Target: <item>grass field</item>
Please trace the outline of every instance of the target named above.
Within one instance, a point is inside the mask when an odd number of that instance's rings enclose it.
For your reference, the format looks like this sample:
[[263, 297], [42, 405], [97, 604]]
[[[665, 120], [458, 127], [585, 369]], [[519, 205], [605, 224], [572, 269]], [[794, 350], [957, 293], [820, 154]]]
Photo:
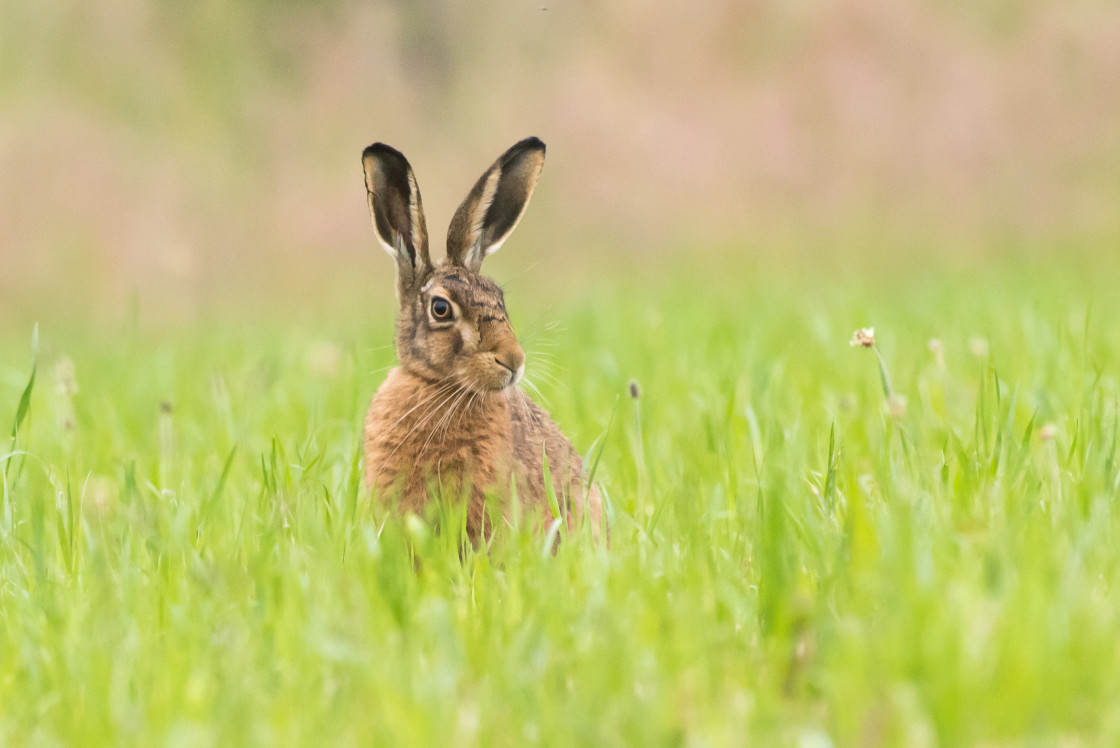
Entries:
[[[19, 405], [31, 372], [31, 326], [0, 330], [0, 426], [20, 422], [10, 450], [0, 451], [0, 745], [905, 745], [1114, 745], [1120, 742], [1120, 530], [1118, 430], [1120, 303], [1109, 262], [995, 261], [955, 272], [898, 266], [863, 275], [794, 265], [761, 269], [725, 262], [690, 262], [554, 297], [512, 285], [506, 296], [529, 356], [528, 376], [581, 452], [603, 445], [596, 477], [609, 501], [613, 543], [608, 551], [576, 532], [551, 557], [537, 538], [510, 532], [485, 552], [460, 554], [456, 536], [433, 533], [423, 521], [386, 519], [370, 507], [359, 478], [360, 423], [366, 404], [392, 361], [390, 303], [334, 294], [317, 307], [232, 323], [220, 316], [155, 331], [136, 324], [43, 323], [38, 331], [37, 368], [26, 411]], [[875, 326], [875, 350], [849, 346], [853, 329]]]

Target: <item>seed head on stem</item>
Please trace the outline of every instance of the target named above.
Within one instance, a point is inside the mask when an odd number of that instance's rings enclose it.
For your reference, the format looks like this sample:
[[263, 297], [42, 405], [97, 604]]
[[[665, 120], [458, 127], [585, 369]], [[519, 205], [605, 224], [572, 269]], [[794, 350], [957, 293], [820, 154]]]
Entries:
[[874, 327], [856, 329], [853, 334], [849, 344], [853, 347], [871, 348], [875, 354], [879, 367], [880, 379], [884, 396], [887, 402], [890, 415], [896, 419], [904, 417], [906, 411], [906, 401], [904, 396], [896, 394], [885, 362], [883, 358], [875, 344]]
[[850, 346], [854, 347], [873, 348], [875, 343], [874, 331], [873, 327], [859, 328], [854, 332], [849, 342]]

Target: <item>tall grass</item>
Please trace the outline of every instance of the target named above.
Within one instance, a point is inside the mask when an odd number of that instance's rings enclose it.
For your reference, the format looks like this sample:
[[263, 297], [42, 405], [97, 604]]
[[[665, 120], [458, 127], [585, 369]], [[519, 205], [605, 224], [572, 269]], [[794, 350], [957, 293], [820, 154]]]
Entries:
[[[1120, 736], [1120, 529], [1117, 418], [1120, 304], [1104, 279], [1067, 266], [845, 281], [811, 269], [746, 276], [732, 261], [718, 278], [682, 265], [563, 302], [512, 288], [507, 295], [515, 320], [553, 318], [559, 328], [525, 325], [530, 378], [581, 450], [603, 447], [595, 475], [608, 499], [613, 541], [608, 549], [575, 532], [550, 556], [537, 537], [510, 531], [484, 551], [462, 551], [457, 537], [420, 518], [395, 519], [369, 504], [359, 476], [360, 420], [391, 359], [389, 318], [325, 309], [319, 323], [282, 314], [267, 322], [198, 325], [158, 334], [129, 325], [91, 330], [78, 322], [42, 328], [34, 383], [29, 330], [7, 331], [0, 346], [0, 423], [16, 425], [0, 466], [0, 743], [53, 745], [684, 744], [743, 745], [1113, 744]], [[896, 403], [885, 397], [876, 353], [847, 345], [853, 329], [872, 325]]]

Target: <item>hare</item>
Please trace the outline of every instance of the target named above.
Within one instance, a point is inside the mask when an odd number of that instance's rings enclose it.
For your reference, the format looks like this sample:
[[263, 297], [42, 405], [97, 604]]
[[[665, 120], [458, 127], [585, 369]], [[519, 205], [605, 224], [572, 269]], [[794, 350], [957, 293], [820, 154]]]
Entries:
[[361, 154], [368, 204], [378, 242], [395, 259], [398, 312], [394, 345], [400, 365], [391, 370], [373, 398], [365, 421], [363, 454], [366, 483], [381, 499], [393, 497], [402, 513], [423, 513], [434, 495], [466, 500], [466, 532], [473, 542], [486, 538], [492, 530], [486, 504], [487, 493], [495, 497], [506, 520], [513, 511], [544, 528], [552, 518], [542, 462], [546, 455], [554, 493], [571, 527], [586, 514], [597, 538], [603, 521], [598, 489], [581, 484], [581, 458], [547, 413], [516, 387], [524, 372], [525, 358], [508, 318], [501, 288], [479, 272], [484, 258], [499, 249], [522, 217], [544, 163], [545, 144], [532, 136], [513, 145], [481, 176], [453, 216], [447, 236], [447, 258], [436, 266], [431, 262], [421, 196], [411, 166], [400, 152], [379, 142], [371, 145]]

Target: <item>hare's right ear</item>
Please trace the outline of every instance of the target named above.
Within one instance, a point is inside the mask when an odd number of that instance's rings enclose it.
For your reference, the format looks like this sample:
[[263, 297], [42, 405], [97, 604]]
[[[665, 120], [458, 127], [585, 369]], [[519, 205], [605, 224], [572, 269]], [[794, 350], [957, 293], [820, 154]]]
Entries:
[[447, 255], [450, 262], [478, 273], [484, 258], [498, 249], [519, 222], [527, 206], [544, 163], [545, 144], [533, 136], [519, 142], [506, 151], [480, 178], [457, 210], [451, 222], [447, 240]]
[[375, 143], [363, 150], [362, 159], [369, 209], [377, 237], [384, 249], [395, 259], [397, 267], [397, 296], [403, 301], [431, 271], [426, 227], [421, 198], [412, 169], [403, 155], [395, 149], [381, 143]]

